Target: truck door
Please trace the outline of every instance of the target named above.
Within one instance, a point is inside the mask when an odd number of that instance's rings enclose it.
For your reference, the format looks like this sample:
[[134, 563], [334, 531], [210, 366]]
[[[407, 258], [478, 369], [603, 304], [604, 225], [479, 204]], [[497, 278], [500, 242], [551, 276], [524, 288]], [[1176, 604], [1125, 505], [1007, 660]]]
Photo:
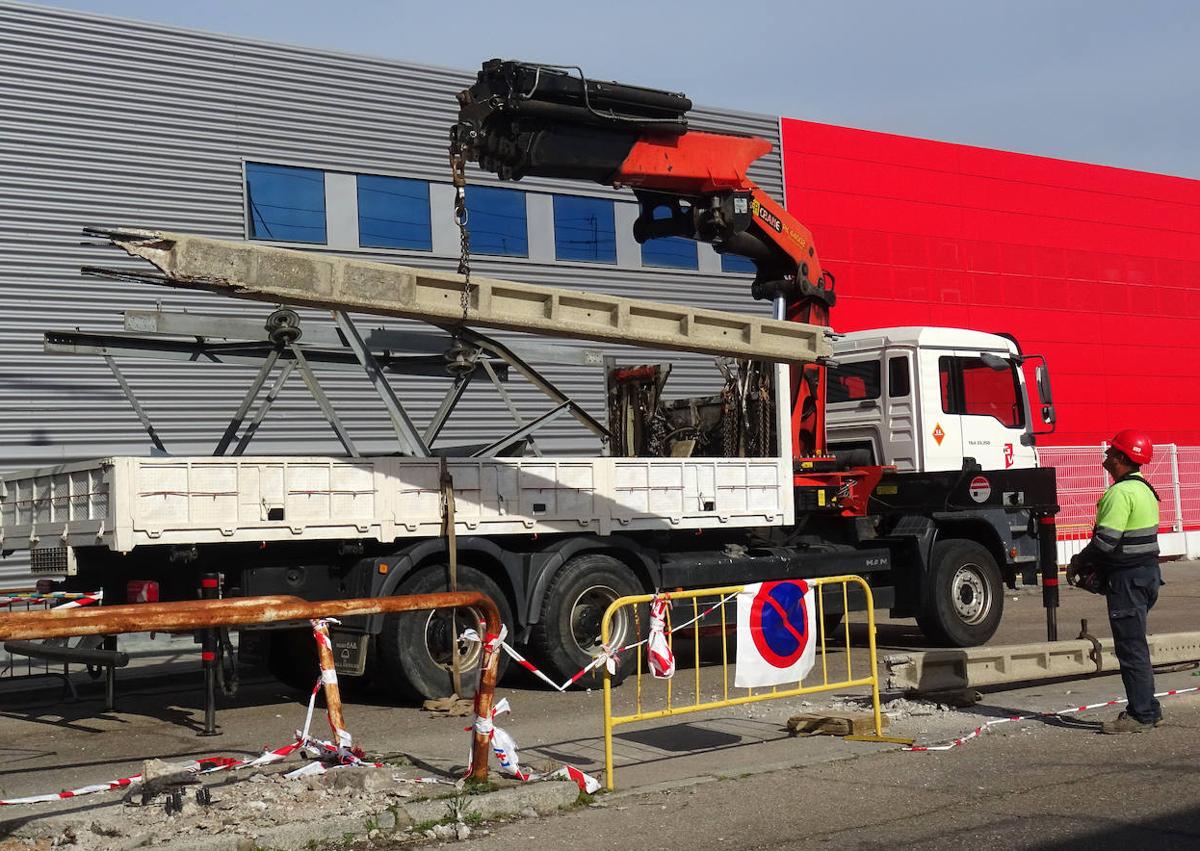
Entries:
[[[935, 469], [960, 469], [964, 457], [974, 458], [984, 469], [1002, 470], [1014, 467], [1036, 467], [1033, 448], [1021, 444], [1021, 438], [1026, 429], [1026, 408], [1016, 364], [1010, 359], [968, 351], [934, 352], [937, 362], [941, 430], [944, 434], [936, 453], [941, 465]], [[937, 431], [931, 431], [931, 436], [937, 445]]]
[[961, 469], [963, 456], [962, 416], [957, 412], [954, 394], [954, 354], [946, 350], [924, 348], [917, 351], [918, 385], [919, 396], [917, 404], [921, 415], [917, 427], [917, 439], [920, 449], [920, 470], [932, 472]]
[[895, 465], [900, 472], [918, 470], [916, 426], [917, 416], [913, 377], [913, 361], [910, 352], [885, 351], [886, 381], [884, 400], [883, 433], [884, 437], [883, 456], [881, 463]]

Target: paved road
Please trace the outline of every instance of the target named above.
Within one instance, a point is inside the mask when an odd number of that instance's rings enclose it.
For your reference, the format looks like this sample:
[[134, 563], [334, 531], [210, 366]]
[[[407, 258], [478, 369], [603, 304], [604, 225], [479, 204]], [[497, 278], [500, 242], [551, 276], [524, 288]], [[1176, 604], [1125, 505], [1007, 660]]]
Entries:
[[878, 753], [805, 768], [702, 783], [660, 792], [602, 799], [604, 806], [537, 821], [523, 821], [499, 827], [488, 837], [467, 842], [466, 850], [569, 847], [574, 851], [644, 848], [715, 849], [883, 849], [913, 851], [1017, 848], [1050, 851], [1122, 851], [1200, 848], [1200, 785], [1196, 781], [1196, 761], [1200, 751], [1200, 700], [1179, 698], [1167, 706], [1167, 723], [1150, 734], [1117, 737], [1098, 735], [1093, 722], [1059, 726], [1034, 725], [1004, 734], [993, 734], [947, 754]]
[[[791, 713], [812, 707], [797, 699], [760, 704], [619, 729], [616, 745], [620, 789], [690, 789], [651, 799], [615, 799], [604, 813], [586, 812], [541, 824], [503, 828], [523, 842], [521, 830], [560, 830], [574, 819], [599, 819], [596, 830], [621, 842], [582, 847], [637, 847], [626, 837], [639, 836], [651, 847], [748, 847], [803, 847], [804, 837], [830, 835], [829, 848], [870, 839], [865, 824], [884, 821], [890, 813], [915, 841], [942, 841], [932, 829], [906, 822], [911, 812], [939, 812], [932, 824], [954, 823], [988, 845], [1027, 845], [1060, 829], [1081, 831], [1083, 822], [1066, 817], [1079, 808], [1058, 799], [1077, 797], [1077, 777], [1098, 777], [1105, 787], [1136, 799], [1172, 777], [1184, 778], [1199, 716], [1179, 698], [1168, 706], [1172, 726], [1132, 742], [1028, 724], [1010, 735], [995, 735], [943, 756], [900, 754], [885, 746], [828, 739], [789, 739], [781, 726]], [[0, 695], [0, 794], [23, 796], [101, 781], [135, 772], [143, 759], [258, 752], [262, 746], [284, 744], [303, 720], [303, 705], [279, 686], [261, 679], [246, 683], [237, 699], [224, 703], [218, 717], [226, 733], [218, 739], [198, 738], [201, 696], [197, 666], [178, 664], [122, 686], [120, 712], [106, 714], [95, 696], [64, 706], [53, 693]], [[501, 724], [516, 737], [526, 762], [537, 766], [568, 762], [594, 772], [603, 766], [598, 693], [559, 694], [521, 682], [501, 687], [515, 709]], [[453, 771], [466, 754], [463, 719], [436, 717], [371, 696], [347, 706], [346, 717], [357, 739], [375, 756], [402, 754], [435, 770]], [[992, 694], [970, 713], [898, 711], [895, 732], [935, 741], [958, 735], [986, 717], [1086, 703], [1120, 695], [1119, 679], [1104, 677]], [[1166, 567], [1167, 585], [1150, 620], [1154, 632], [1195, 630], [1200, 571], [1194, 563]], [[1005, 618], [997, 643], [1043, 639], [1045, 621], [1038, 591], [1008, 594]], [[1089, 617], [1095, 635], [1108, 635], [1101, 599], [1065, 588], [1059, 634], [1074, 636], [1080, 617]], [[879, 629], [881, 647], [912, 650], [922, 643], [912, 624], [884, 622]], [[660, 812], [671, 827], [664, 839], [623, 826], [624, 813], [642, 813], [651, 831]], [[1085, 809], [1093, 823], [1122, 824], [1118, 796]], [[1030, 809], [1037, 796], [1022, 791], [1045, 786], [1059, 810]], [[1173, 790], [1162, 799], [1179, 811], [1195, 804], [1186, 789]], [[1200, 685], [1185, 671], [1159, 681], [1164, 688]], [[1038, 813], [1043, 827], [1020, 826], [1019, 813]], [[988, 829], [1012, 832], [1013, 842], [988, 841]], [[1117, 765], [1140, 765], [1133, 780], [1113, 773]], [[73, 805], [87, 809], [114, 805], [97, 796]], [[827, 707], [854, 695], [810, 699], [811, 703]], [[701, 813], [713, 816], [705, 829], [684, 840], [693, 824], [703, 824]], [[714, 688], [715, 668], [702, 671], [702, 689]], [[687, 818], [671, 815], [686, 801], [694, 802]], [[676, 684], [681, 688], [695, 675], [684, 667]], [[996, 821], [1004, 811], [1018, 820], [1005, 827]], [[875, 791], [853, 785], [878, 776]], [[834, 807], [824, 789], [844, 794]], [[629, 700], [636, 693], [627, 685], [618, 694]]]

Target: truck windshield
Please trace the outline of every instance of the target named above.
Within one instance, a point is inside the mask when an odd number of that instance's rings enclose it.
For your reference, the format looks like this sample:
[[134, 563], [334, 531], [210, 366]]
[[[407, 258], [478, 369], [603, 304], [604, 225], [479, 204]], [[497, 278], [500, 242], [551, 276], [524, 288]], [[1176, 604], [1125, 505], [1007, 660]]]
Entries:
[[1025, 424], [1025, 414], [1015, 365], [1010, 364], [1006, 370], [995, 370], [988, 366], [978, 357], [956, 357], [944, 356], [939, 359], [943, 412], [954, 414], [993, 417], [1008, 428], [1022, 428]]

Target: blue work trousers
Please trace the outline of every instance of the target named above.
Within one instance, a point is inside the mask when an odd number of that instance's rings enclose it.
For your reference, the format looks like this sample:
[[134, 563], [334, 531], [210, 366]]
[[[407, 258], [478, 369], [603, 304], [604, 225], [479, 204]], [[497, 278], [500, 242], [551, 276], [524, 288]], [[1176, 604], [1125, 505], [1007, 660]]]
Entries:
[[1141, 723], [1153, 723], [1162, 717], [1160, 703], [1154, 696], [1154, 680], [1147, 640], [1147, 613], [1155, 604], [1162, 581], [1160, 569], [1156, 561], [1144, 565], [1119, 569], [1108, 573], [1106, 595], [1109, 619], [1120, 670], [1128, 701], [1127, 713]]

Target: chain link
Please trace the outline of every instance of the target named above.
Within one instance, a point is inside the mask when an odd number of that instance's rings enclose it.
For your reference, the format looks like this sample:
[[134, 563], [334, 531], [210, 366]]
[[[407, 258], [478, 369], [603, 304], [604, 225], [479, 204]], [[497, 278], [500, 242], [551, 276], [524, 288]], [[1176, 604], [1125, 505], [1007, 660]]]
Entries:
[[466, 188], [465, 159], [461, 146], [457, 141], [451, 141], [449, 156], [452, 179], [455, 190], [454, 210], [453, 215], [460, 232], [460, 255], [457, 272], [464, 276], [463, 289], [460, 296], [460, 302], [463, 323], [467, 322], [469, 310], [471, 290], [470, 247], [470, 235], [468, 227], [468, 212], [466, 204]]

